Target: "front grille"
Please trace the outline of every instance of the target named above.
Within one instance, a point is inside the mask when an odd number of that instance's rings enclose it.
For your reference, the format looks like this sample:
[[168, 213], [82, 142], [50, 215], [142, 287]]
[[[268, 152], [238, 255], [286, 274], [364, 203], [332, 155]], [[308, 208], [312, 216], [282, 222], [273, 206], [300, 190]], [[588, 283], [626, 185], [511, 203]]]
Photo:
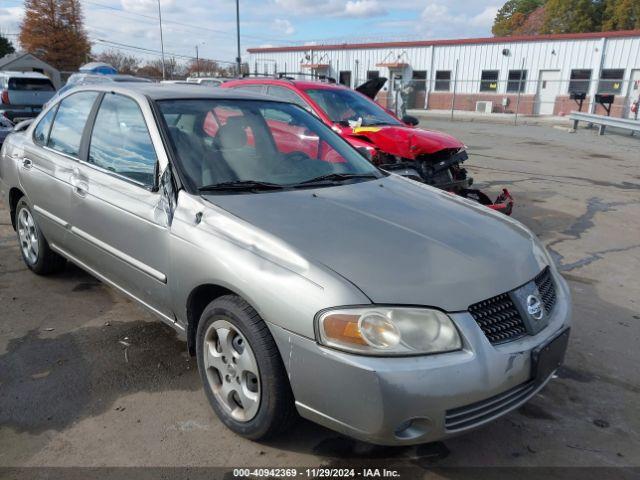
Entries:
[[531, 381], [513, 388], [503, 393], [490, 398], [469, 405], [448, 410], [445, 413], [445, 427], [447, 431], [456, 431], [470, 428], [483, 423], [505, 413], [528, 399], [535, 392], [536, 386], [535, 381]]
[[[488, 339], [490, 343], [497, 344], [515, 340], [528, 334], [527, 329], [519, 311], [512, 298], [518, 298], [507, 292], [469, 306], [469, 312]], [[547, 267], [533, 279], [535, 283], [546, 314], [550, 315], [556, 303], [556, 290], [549, 267]]]
[[469, 311], [488, 339], [493, 344], [501, 343], [514, 340], [527, 334], [526, 329], [521, 317], [517, 309], [508, 293], [504, 293], [473, 305], [469, 306]]
[[554, 283], [548, 266], [540, 274], [538, 274], [534, 280], [537, 286], [546, 314], [550, 314], [556, 302], [556, 293]]

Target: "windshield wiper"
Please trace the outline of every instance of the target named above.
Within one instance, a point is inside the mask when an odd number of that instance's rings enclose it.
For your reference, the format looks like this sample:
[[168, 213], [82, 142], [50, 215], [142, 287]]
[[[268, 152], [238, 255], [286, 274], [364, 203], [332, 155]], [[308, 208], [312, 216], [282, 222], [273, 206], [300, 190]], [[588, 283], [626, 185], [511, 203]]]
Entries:
[[243, 181], [232, 181], [224, 182], [202, 186], [197, 189], [201, 192], [214, 191], [247, 191], [270, 190], [279, 190], [285, 187], [281, 185], [272, 183], [250, 180]]
[[300, 185], [305, 184], [319, 183], [325, 181], [341, 181], [353, 179], [357, 179], [378, 178], [378, 176], [372, 173], [353, 174], [347, 173], [332, 173], [313, 178], [299, 183]]

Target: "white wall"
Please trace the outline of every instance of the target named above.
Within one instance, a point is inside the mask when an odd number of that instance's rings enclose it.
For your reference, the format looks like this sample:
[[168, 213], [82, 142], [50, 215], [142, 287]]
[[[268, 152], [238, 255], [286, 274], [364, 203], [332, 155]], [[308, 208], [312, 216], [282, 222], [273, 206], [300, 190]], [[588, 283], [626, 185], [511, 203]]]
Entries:
[[[602, 60], [603, 68], [625, 68], [625, 81], [629, 80], [632, 69], [640, 69], [640, 37], [595, 38], [572, 40], [548, 40], [525, 42], [486, 43], [454, 45], [435, 45], [405, 48], [374, 48], [327, 50], [252, 53], [249, 57], [250, 68], [253, 73], [256, 61], [259, 73], [265, 73], [265, 65], [272, 74], [276, 63], [279, 71], [299, 72], [301, 63], [327, 63], [331, 65], [329, 74], [337, 79], [339, 71], [351, 70], [354, 85], [365, 81], [367, 70], [379, 70], [382, 76], [389, 76], [389, 70], [375, 65], [399, 57], [411, 66], [404, 70], [405, 81], [411, 79], [411, 70], [426, 70], [429, 81], [427, 91], [433, 91], [436, 70], [450, 70], [453, 80], [456, 63], [459, 59], [458, 83], [457, 91], [461, 93], [479, 93], [481, 70], [500, 70], [498, 93], [505, 93], [509, 70], [520, 70], [524, 58], [528, 81], [525, 94], [535, 94], [540, 70], [560, 70], [562, 81], [560, 94], [567, 94], [571, 69], [592, 69], [592, 94], [598, 86], [596, 80]], [[503, 55], [504, 48], [510, 52], [507, 56]], [[313, 55], [313, 59], [306, 59], [304, 55]]]

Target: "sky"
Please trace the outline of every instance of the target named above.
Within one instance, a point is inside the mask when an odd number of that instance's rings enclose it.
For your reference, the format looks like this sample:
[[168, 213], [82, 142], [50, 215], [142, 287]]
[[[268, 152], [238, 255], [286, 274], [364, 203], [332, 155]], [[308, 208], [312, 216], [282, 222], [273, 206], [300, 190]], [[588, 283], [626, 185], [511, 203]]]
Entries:
[[[490, 36], [494, 17], [503, 0], [290, 0], [240, 0], [241, 32], [241, 50], [244, 58], [248, 47], [392, 40], [464, 38]], [[235, 17], [235, 0], [160, 0], [162, 12], [165, 52], [194, 57], [197, 44], [201, 57], [232, 62], [236, 56]], [[160, 34], [158, 24], [158, 0], [81, 0], [84, 9], [85, 23], [95, 53], [114, 47], [144, 59], [157, 58], [160, 47]], [[22, 0], [0, 0], [0, 32], [15, 41], [24, 9]], [[148, 49], [153, 52], [138, 51], [131, 47]]]

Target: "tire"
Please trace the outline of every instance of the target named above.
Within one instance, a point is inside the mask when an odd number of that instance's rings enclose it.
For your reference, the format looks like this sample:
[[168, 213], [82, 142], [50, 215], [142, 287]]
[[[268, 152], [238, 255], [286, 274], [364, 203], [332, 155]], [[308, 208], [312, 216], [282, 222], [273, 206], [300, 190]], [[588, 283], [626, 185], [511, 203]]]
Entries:
[[[297, 417], [292, 394], [284, 366], [274, 340], [265, 323], [251, 306], [240, 297], [233, 295], [227, 295], [214, 300], [205, 308], [198, 325], [196, 340], [196, 351], [199, 370], [206, 395], [213, 409], [222, 422], [232, 431], [250, 440], [262, 440], [275, 436], [288, 428]], [[251, 354], [256, 362], [251, 363]]]
[[47, 275], [63, 270], [66, 264], [66, 260], [56, 253], [51, 250], [48, 243], [36, 222], [32, 212], [31, 208], [23, 196], [18, 202], [16, 206], [16, 231], [20, 249], [23, 260], [26, 266], [35, 273], [39, 275]]

